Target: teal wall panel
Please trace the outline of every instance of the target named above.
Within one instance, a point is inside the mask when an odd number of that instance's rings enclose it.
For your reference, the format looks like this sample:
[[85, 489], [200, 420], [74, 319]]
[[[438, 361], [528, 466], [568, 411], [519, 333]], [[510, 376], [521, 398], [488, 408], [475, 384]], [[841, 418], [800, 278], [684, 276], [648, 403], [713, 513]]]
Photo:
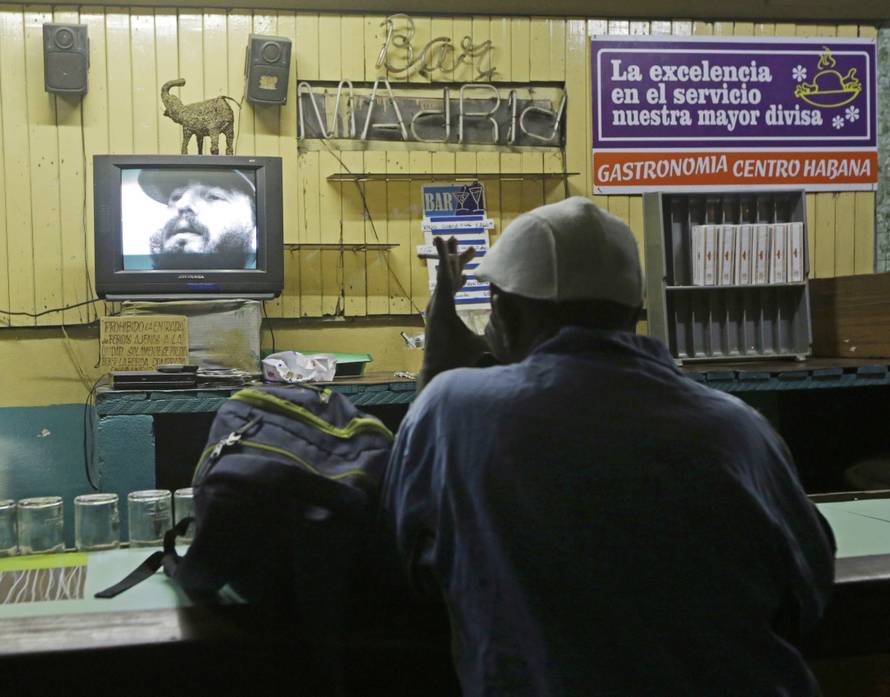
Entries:
[[[60, 495], [64, 500], [66, 545], [74, 545], [74, 496], [92, 491], [85, 472], [84, 459], [84, 406], [77, 404], [41, 407], [0, 408], [0, 498], [18, 499], [35, 496]], [[153, 424], [151, 416], [104, 418], [98, 428], [96, 441], [101, 444], [96, 450], [92, 476], [102, 491], [118, 493], [120, 497], [121, 531], [123, 540], [127, 540], [126, 496], [129, 491], [154, 487], [155, 477]]]
[[0, 408], [0, 498], [19, 499], [32, 496], [59, 495], [64, 498], [66, 539], [68, 545], [74, 545], [73, 497], [91, 491], [85, 474], [83, 448], [83, 405], [56, 405], [45, 407], [19, 408]]

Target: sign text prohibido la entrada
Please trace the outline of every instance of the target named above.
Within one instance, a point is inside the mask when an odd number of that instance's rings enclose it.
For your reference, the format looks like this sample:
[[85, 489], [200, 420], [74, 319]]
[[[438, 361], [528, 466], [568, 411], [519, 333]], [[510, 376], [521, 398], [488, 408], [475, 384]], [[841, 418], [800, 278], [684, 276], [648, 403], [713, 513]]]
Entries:
[[811, 190], [872, 190], [877, 184], [875, 41], [864, 39], [751, 39], [641, 39], [595, 37], [592, 41], [593, 187], [594, 193], [621, 193], [694, 188], [698, 190], [800, 188]]

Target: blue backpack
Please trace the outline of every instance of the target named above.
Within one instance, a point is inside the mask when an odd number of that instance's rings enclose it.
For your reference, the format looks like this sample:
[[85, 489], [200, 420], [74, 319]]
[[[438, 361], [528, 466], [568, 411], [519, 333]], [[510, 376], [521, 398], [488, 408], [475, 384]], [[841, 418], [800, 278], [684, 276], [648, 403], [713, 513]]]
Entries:
[[194, 474], [196, 522], [194, 539], [184, 557], [177, 554], [174, 544], [176, 535], [186, 532], [185, 520], [167, 534], [164, 546], [124, 580], [96, 596], [109, 598], [138, 583], [163, 565], [166, 573], [191, 595], [213, 594], [227, 584], [250, 603], [291, 606], [308, 621], [333, 627], [348, 612], [370, 564], [380, 488], [394, 435], [377, 419], [358, 410], [345, 396], [331, 389], [305, 385], [252, 387], [235, 392], [218, 410]]

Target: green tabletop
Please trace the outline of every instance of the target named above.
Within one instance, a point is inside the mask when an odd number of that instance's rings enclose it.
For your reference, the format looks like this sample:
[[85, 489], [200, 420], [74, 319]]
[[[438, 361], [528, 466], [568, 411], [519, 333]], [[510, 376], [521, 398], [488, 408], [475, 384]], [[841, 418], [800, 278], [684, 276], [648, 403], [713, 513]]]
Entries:
[[[95, 599], [95, 593], [119, 581], [142, 562], [154, 549], [121, 549], [87, 554], [70, 552], [62, 554], [23, 556], [0, 559], [0, 619], [103, 612], [161, 610], [188, 607], [191, 603], [186, 595], [160, 571], [144, 582], [112, 599]], [[830, 524], [836, 536], [839, 559], [890, 554], [890, 499], [866, 499], [818, 503], [818, 507]], [[234, 593], [226, 592], [221, 595], [221, 601], [228, 604], [239, 602]]]
[[[0, 619], [68, 614], [168, 609], [191, 606], [188, 597], [162, 571], [113, 599], [96, 599], [93, 594], [118, 582], [156, 550], [148, 548], [111, 550], [86, 554], [72, 552], [61, 554], [22, 556], [0, 559]], [[234, 594], [226, 593], [220, 598], [223, 603], [235, 602]]]
[[818, 508], [828, 521], [835, 535], [838, 547], [837, 558], [843, 558], [890, 554], [890, 499], [881, 498], [819, 503]]

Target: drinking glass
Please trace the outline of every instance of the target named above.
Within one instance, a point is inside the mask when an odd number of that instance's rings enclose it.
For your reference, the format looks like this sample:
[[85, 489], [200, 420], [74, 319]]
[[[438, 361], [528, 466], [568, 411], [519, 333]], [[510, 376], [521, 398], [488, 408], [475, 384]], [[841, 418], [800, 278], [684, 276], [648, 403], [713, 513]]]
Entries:
[[6, 557], [16, 555], [18, 551], [17, 544], [16, 508], [15, 501], [11, 499], [0, 500], [0, 557]]
[[77, 496], [74, 500], [75, 512], [75, 546], [80, 551], [96, 551], [118, 548], [120, 543], [120, 521], [118, 507], [118, 495], [113, 493], [97, 493]]
[[129, 542], [131, 547], [162, 546], [164, 533], [172, 527], [172, 499], [171, 492], [166, 490], [142, 490], [128, 493], [128, 500]]
[[64, 533], [63, 500], [60, 496], [47, 496], [22, 499], [17, 503], [18, 543], [21, 554], [47, 553], [64, 551]]
[[[176, 523], [185, 518], [190, 517], [194, 518], [195, 514], [194, 501], [194, 491], [192, 487], [177, 489], [174, 493], [174, 519]], [[177, 542], [191, 543], [193, 540], [195, 529], [194, 519], [189, 525], [185, 533], [177, 539]]]

